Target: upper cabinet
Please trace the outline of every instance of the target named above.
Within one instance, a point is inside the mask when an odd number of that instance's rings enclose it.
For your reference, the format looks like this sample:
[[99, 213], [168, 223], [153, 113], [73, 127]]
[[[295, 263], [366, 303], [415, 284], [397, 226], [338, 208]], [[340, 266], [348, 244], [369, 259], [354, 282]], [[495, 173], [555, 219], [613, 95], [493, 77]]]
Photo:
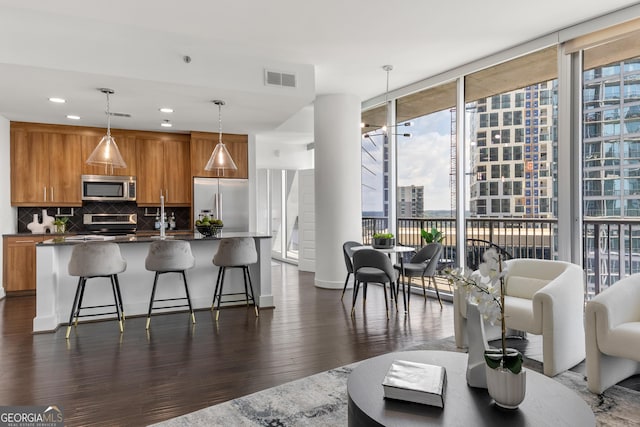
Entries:
[[35, 125], [27, 123], [11, 123], [11, 139], [10, 146], [11, 154], [11, 203], [15, 206], [81, 206], [81, 201], [80, 177], [81, 173], [81, 136], [68, 132], [64, 126], [46, 125]]
[[131, 131], [111, 130], [111, 134], [115, 141], [121, 155], [127, 166], [126, 168], [113, 168], [86, 164], [85, 160], [89, 157], [100, 141], [102, 137], [106, 134], [106, 129], [99, 133], [97, 132], [90, 134], [83, 133], [82, 138], [82, 174], [89, 175], [105, 175], [128, 176], [136, 176], [137, 169], [136, 154], [136, 137]]
[[219, 174], [215, 171], [206, 171], [204, 168], [208, 161], [215, 146], [218, 142], [218, 133], [191, 132], [191, 175], [195, 177], [248, 178], [248, 135], [228, 134], [223, 133], [223, 142], [228, 150], [238, 169], [234, 171], [226, 170]]
[[204, 168], [218, 140], [218, 133], [193, 132], [189, 134], [179, 134], [116, 129], [110, 130], [127, 167], [111, 169], [101, 166], [87, 165], [85, 162], [106, 132], [104, 128], [12, 122], [10, 127], [11, 177], [11, 202], [13, 206], [29, 206], [44, 207], [81, 206], [81, 175], [113, 175], [137, 177], [137, 204], [141, 206], [159, 206], [161, 194], [167, 206], [191, 206], [192, 177], [248, 178], [248, 135], [223, 134], [223, 140], [238, 169], [234, 171], [225, 171], [219, 175], [214, 171], [205, 171]]
[[137, 136], [136, 141], [138, 178], [137, 179], [137, 205], [142, 206], [158, 206], [160, 202], [160, 195], [164, 196], [165, 206], [190, 206], [192, 188], [190, 170], [190, 147], [188, 135], [166, 134], [147, 132], [140, 132]]

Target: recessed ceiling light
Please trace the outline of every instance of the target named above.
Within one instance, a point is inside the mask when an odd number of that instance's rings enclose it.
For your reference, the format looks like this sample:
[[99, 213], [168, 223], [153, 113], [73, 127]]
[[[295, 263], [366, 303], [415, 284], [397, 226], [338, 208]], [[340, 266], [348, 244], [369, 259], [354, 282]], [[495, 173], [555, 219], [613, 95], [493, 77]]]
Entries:
[[172, 113], [175, 111], [171, 108], [165, 107], [161, 108], [160, 107], [159, 111], [165, 113]]
[[166, 120], [161, 123], [162, 128], [163, 127], [172, 127], [172, 124], [167, 120]]
[[65, 99], [56, 97], [50, 97], [49, 100], [50, 102], [59, 103], [65, 103], [66, 101]]
[[74, 115], [68, 115], [66, 116], [68, 119], [75, 120], [80, 120], [80, 116]]

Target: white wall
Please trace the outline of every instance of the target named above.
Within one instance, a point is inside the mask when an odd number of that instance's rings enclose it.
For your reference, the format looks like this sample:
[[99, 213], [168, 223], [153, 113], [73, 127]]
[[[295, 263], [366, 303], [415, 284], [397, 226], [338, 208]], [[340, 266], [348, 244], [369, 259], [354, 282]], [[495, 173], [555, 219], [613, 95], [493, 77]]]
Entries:
[[266, 141], [258, 136], [256, 138], [256, 167], [259, 169], [289, 169], [293, 170], [310, 169], [314, 167], [314, 150], [309, 150], [306, 143], [301, 143], [279, 142], [271, 140]]
[[298, 267], [300, 271], [315, 272], [315, 259], [316, 255], [315, 234], [315, 177], [313, 169], [299, 171], [299, 254]]
[[[0, 234], [12, 234], [16, 232], [17, 226], [17, 210], [11, 207], [10, 194], [10, 121], [0, 115], [0, 188], [2, 189], [0, 192]], [[2, 280], [2, 286], [0, 286], [0, 299], [5, 296], [4, 284]], [[2, 246], [0, 246], [0, 265], [3, 261], [3, 257]]]

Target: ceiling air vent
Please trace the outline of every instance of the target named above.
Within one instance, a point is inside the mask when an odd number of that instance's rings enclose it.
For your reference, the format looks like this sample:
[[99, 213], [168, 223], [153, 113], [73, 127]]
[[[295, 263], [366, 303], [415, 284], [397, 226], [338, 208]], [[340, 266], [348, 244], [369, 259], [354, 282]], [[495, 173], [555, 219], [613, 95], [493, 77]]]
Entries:
[[113, 117], [120, 117], [131, 118], [131, 114], [127, 113], [111, 112], [108, 114]]
[[292, 73], [286, 73], [270, 70], [265, 70], [265, 85], [286, 87], [295, 88], [297, 84], [296, 81], [296, 75]]

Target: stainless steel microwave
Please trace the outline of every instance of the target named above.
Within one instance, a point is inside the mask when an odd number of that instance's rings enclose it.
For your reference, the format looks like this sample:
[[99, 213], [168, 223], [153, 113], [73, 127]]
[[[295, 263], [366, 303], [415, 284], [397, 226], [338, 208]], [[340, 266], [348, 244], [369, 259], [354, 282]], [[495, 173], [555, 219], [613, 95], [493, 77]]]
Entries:
[[91, 201], [136, 201], [136, 176], [120, 176], [98, 175], [81, 175], [82, 187], [82, 200]]

